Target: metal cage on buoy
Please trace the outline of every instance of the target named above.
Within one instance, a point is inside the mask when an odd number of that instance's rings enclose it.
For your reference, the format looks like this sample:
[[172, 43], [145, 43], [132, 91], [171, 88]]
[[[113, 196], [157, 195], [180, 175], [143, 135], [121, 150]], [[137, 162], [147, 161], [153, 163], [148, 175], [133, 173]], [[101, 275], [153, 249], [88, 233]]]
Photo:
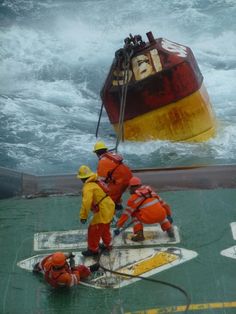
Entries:
[[116, 53], [108, 75], [101, 91], [101, 98], [111, 123], [114, 127], [117, 133], [122, 133], [123, 139], [140, 141], [158, 139], [162, 140], [185, 141], [203, 141], [209, 139], [215, 134], [216, 124], [215, 116], [211, 105], [207, 91], [203, 83], [203, 77], [192, 52], [190, 48], [173, 42], [163, 38], [155, 39], [150, 31], [147, 35], [149, 41], [147, 43], [143, 41], [140, 35], [132, 36], [126, 38], [124, 48], [119, 49]]

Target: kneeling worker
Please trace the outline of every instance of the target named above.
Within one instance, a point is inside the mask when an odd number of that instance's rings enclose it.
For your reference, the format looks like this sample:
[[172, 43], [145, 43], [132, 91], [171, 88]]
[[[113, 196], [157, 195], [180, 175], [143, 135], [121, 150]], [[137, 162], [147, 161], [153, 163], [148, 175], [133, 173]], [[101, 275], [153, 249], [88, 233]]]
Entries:
[[[80, 280], [86, 278], [93, 272], [98, 270], [100, 264], [95, 264], [88, 267], [84, 265], [80, 265], [76, 266], [73, 257], [75, 256], [71, 253], [65, 254], [61, 252], [57, 252], [52, 254], [51, 254], [42, 259], [42, 261], [34, 265], [33, 272], [36, 273], [42, 273], [46, 281], [54, 288], [71, 287], [79, 284]], [[68, 264], [67, 259], [70, 259], [70, 262]]]
[[129, 182], [129, 189], [131, 196], [127, 201], [127, 205], [116, 225], [118, 229], [113, 230], [116, 236], [120, 233], [119, 227], [120, 229], [131, 216], [134, 224], [133, 227], [134, 236], [130, 240], [137, 241], [144, 241], [143, 224], [151, 224], [160, 223], [162, 230], [167, 232], [168, 236], [172, 238], [174, 237], [174, 233], [172, 225], [172, 220], [170, 207], [151, 189], [151, 187], [142, 185], [140, 178], [136, 177], [132, 177]]
[[87, 219], [91, 210], [93, 214], [93, 217], [89, 225], [88, 230], [88, 250], [81, 252], [85, 257], [92, 256], [97, 256], [99, 252], [99, 243], [101, 239], [104, 242], [101, 244], [103, 250], [111, 250], [111, 241], [112, 239], [110, 229], [110, 224], [113, 218], [115, 211], [115, 204], [111, 198], [108, 194], [108, 190], [106, 184], [100, 180], [98, 180], [97, 174], [92, 172], [89, 167], [84, 165], [79, 168], [79, 170], [76, 178], [80, 178], [84, 184], [82, 192], [82, 203], [80, 211], [80, 220], [82, 224], [86, 223]]

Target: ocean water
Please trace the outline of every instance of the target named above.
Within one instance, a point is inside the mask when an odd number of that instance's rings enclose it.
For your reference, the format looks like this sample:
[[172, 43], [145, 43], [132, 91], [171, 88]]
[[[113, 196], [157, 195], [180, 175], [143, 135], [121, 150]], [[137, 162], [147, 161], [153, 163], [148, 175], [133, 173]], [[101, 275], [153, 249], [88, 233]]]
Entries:
[[[105, 80], [116, 50], [123, 47], [123, 39], [130, 34], [140, 34], [146, 42], [146, 32], [152, 31], [155, 38], [162, 37], [190, 47], [196, 58], [204, 78], [204, 82], [210, 96], [218, 124], [216, 137], [204, 143], [173, 143], [168, 141], [126, 142], [120, 144], [119, 151], [132, 168], [149, 167], [169, 167], [181, 165], [204, 164], [231, 164], [236, 162], [236, 101], [235, 97], [236, 83], [236, 0], [145, 0], [116, 0], [46, 0], [42, 1], [24, 0], [0, 0], [0, 166], [35, 174], [75, 173], [81, 164], [87, 164], [95, 169], [97, 160], [92, 151], [96, 139], [95, 134], [101, 104], [100, 90]], [[99, 138], [105, 141], [110, 148], [114, 147], [117, 139], [104, 110], [100, 127]]]

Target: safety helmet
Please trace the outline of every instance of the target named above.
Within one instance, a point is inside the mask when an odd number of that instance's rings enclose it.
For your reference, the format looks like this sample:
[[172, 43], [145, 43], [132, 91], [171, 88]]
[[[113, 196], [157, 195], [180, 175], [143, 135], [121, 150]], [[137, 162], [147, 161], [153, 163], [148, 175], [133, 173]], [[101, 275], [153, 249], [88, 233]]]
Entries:
[[79, 169], [77, 174], [77, 178], [83, 179], [88, 178], [93, 175], [94, 175], [94, 174], [88, 166], [84, 165], [82, 165]]
[[129, 182], [129, 186], [137, 186], [142, 184], [141, 181], [141, 179], [137, 177], [133, 176], [130, 180]]
[[93, 152], [94, 152], [104, 149], [108, 149], [104, 142], [103, 141], [99, 141], [95, 143]]
[[52, 263], [53, 266], [60, 267], [64, 266], [66, 262], [66, 257], [64, 253], [60, 252], [57, 252], [53, 254], [51, 259]]

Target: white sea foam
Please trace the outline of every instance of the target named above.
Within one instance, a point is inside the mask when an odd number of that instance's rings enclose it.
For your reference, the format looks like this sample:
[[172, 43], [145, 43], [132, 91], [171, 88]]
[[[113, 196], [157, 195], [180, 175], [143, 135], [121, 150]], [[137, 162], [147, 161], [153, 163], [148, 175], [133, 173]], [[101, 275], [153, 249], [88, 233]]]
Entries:
[[[1, 44], [0, 49], [0, 95], [1, 121], [4, 121], [1, 140], [9, 156], [16, 161], [18, 169], [40, 173], [76, 170], [79, 163], [88, 163], [94, 168], [96, 164], [96, 158], [91, 152], [94, 142], [98, 116], [101, 104], [99, 93], [109, 69], [116, 50], [123, 46], [123, 40], [129, 33], [142, 35], [143, 39], [147, 41], [145, 33], [151, 30], [155, 37], [163, 37], [191, 47], [200, 67], [219, 125], [216, 137], [205, 143], [173, 143], [168, 141], [130, 142], [120, 143], [119, 150], [133, 167], [165, 166], [202, 163], [234, 162], [236, 157], [236, 111], [235, 94], [236, 86], [235, 79], [236, 71], [235, 54], [236, 40], [234, 14], [236, 10], [235, 1], [208, 1], [204, 5], [197, 1], [179, 0], [168, 2], [150, 0], [146, 2], [132, 0], [128, 2], [121, 0], [115, 1], [111, 8], [109, 0], [99, 1], [95, 6], [93, 1], [50, 2], [16, 1], [4, 1], [4, 6], [11, 8], [17, 15], [17, 19], [0, 31]], [[104, 112], [100, 126], [99, 139], [104, 139], [109, 147], [114, 147], [116, 142], [113, 130]]]

